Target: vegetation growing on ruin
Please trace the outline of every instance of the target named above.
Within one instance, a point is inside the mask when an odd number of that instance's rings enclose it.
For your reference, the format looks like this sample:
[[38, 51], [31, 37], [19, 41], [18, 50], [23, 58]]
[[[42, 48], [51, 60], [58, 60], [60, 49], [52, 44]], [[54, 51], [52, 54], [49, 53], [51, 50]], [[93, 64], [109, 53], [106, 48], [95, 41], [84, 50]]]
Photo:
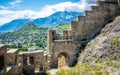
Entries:
[[[56, 74], [59, 75], [110, 75], [111, 73], [115, 73], [115, 69], [119, 69], [120, 68], [120, 64], [119, 60], [117, 61], [108, 61], [101, 63], [94, 63], [94, 65], [92, 64], [91, 66], [91, 63], [87, 62], [76, 66], [72, 68], [67, 69], [63, 69], [63, 68], [59, 70]], [[107, 70], [110, 70], [107, 68], [111, 67], [112, 68], [111, 72]]]

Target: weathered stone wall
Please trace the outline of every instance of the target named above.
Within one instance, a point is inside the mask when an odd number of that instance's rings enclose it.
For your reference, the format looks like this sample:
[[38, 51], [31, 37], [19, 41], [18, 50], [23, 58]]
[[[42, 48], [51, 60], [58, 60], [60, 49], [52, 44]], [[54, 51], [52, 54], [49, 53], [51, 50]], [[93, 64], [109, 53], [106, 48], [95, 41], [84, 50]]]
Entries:
[[19, 51], [16, 49], [10, 49], [12, 50], [8, 50], [7, 53], [7, 64], [10, 65], [18, 65], [19, 61], [19, 54], [18, 56]]
[[23, 54], [21, 53], [19, 53], [19, 60], [18, 69], [18, 73], [22, 73], [23, 71]]
[[19, 53], [18, 55], [19, 51], [16, 49], [11, 49], [7, 51], [7, 75], [18, 75], [22, 73], [22, 64], [23, 63], [19, 62]]
[[[20, 52], [16, 49], [13, 49], [7, 50], [7, 47], [4, 45], [0, 45], [0, 75], [19, 75], [23, 73], [26, 75], [30, 74], [31, 75], [33, 73], [34, 75], [35, 68], [38, 66], [44, 70], [45, 69], [49, 69], [49, 66], [47, 61], [49, 60], [47, 60], [48, 56], [46, 54], [45, 56], [43, 51], [24, 52], [18, 53]], [[28, 61], [27, 57], [28, 58], [29, 56], [29, 63]], [[32, 57], [32, 61], [31, 59]]]
[[[54, 41], [51, 46], [52, 49], [49, 51], [52, 51], [51, 56], [51, 62], [49, 63], [53, 64], [50, 66], [53, 68], [57, 68], [58, 66], [58, 55], [61, 53], [66, 53], [67, 54], [69, 58], [68, 65], [72, 65], [73, 61], [72, 61], [74, 57], [77, 53], [80, 53], [78, 52], [81, 45], [80, 42], [71, 41], [67, 40], [54, 40]], [[75, 57], [75, 59], [76, 59], [76, 58]]]
[[0, 75], [6, 75], [7, 66], [6, 63], [6, 53], [7, 49], [5, 45], [0, 45]]
[[17, 74], [22, 74], [23, 72], [23, 64], [21, 63], [19, 63], [18, 66]]
[[[47, 65], [46, 62], [47, 64], [47, 60], [45, 60], [45, 57], [43, 51], [35, 51], [31, 52], [25, 52], [21, 53], [23, 54], [23, 70], [25, 74], [29, 74], [34, 73], [36, 67], [38, 66], [43, 67], [41, 68], [45, 69]], [[28, 60], [28, 58], [29, 58], [29, 59]], [[32, 60], [32, 61], [31, 62], [31, 60]], [[41, 65], [42, 65], [43, 66], [41, 66]]]
[[7, 75], [19, 75], [18, 72], [18, 67], [14, 65], [12, 66], [7, 67]]

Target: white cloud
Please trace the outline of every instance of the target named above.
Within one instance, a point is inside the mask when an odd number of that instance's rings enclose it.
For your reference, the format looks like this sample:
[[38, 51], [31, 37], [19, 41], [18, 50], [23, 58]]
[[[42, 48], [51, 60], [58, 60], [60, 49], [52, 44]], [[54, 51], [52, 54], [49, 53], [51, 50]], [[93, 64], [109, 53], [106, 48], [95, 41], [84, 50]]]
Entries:
[[8, 4], [15, 5], [19, 3], [22, 2], [21, 0], [17, 0], [13, 2], [11, 2]]
[[7, 7], [7, 9], [13, 8], [19, 6], [19, 2], [20, 3], [23, 1], [21, 0], [16, 0], [12, 2], [10, 2], [8, 3], [12, 6]]
[[79, 1], [79, 3], [65, 2], [62, 3], [53, 5], [54, 6], [48, 6], [50, 5], [45, 6], [43, 10], [47, 10], [55, 12], [56, 11], [74, 11], [79, 12], [84, 10], [86, 6], [86, 4], [82, 2], [81, 4]]
[[[83, 12], [86, 8], [87, 10], [90, 4], [87, 4], [89, 3], [85, 1], [87, 0], [81, 0], [80, 2], [76, 3], [69, 2], [65, 2], [53, 5], [46, 5], [42, 10], [38, 11], [29, 10], [19, 11], [4, 10], [0, 10], [0, 25], [2, 25], [15, 19], [27, 19], [25, 18], [29, 19], [32, 19], [46, 17], [56, 12], [61, 11], [66, 11], [79, 12]], [[16, 2], [10, 3], [14, 5], [15, 4], [19, 3], [21, 0], [16, 0]]]
[[6, 6], [0, 5], [0, 10], [14, 9], [12, 8], [19, 6], [19, 2], [20, 3], [23, 1], [21, 0], [16, 0], [13, 2], [9, 2], [8, 6]]
[[0, 9], [5, 9], [5, 6], [0, 6]]

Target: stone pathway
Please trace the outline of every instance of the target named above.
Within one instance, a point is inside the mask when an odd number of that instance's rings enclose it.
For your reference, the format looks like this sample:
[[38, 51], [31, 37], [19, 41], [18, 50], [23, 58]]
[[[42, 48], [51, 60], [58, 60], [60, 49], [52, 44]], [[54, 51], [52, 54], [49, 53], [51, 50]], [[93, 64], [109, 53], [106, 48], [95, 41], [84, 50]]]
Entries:
[[53, 69], [49, 70], [49, 71], [51, 75], [56, 75], [56, 72], [59, 70], [57, 69]]

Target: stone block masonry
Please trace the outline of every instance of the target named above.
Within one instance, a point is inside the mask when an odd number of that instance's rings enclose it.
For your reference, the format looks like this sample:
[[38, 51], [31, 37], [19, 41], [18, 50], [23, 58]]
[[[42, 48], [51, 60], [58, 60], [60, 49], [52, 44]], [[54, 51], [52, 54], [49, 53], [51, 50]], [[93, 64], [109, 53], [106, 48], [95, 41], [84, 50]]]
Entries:
[[23, 74], [28, 75], [34, 75], [36, 70], [36, 66], [38, 68], [37, 71], [39, 72], [40, 70], [44, 72], [45, 69], [49, 69], [49, 65], [48, 65], [49, 63], [47, 61], [47, 55], [44, 55], [44, 52], [39, 50], [38, 51], [26, 52], [19, 52], [18, 49], [12, 49], [8, 50], [6, 46], [7, 45], [0, 45], [0, 75], [19, 75]]

